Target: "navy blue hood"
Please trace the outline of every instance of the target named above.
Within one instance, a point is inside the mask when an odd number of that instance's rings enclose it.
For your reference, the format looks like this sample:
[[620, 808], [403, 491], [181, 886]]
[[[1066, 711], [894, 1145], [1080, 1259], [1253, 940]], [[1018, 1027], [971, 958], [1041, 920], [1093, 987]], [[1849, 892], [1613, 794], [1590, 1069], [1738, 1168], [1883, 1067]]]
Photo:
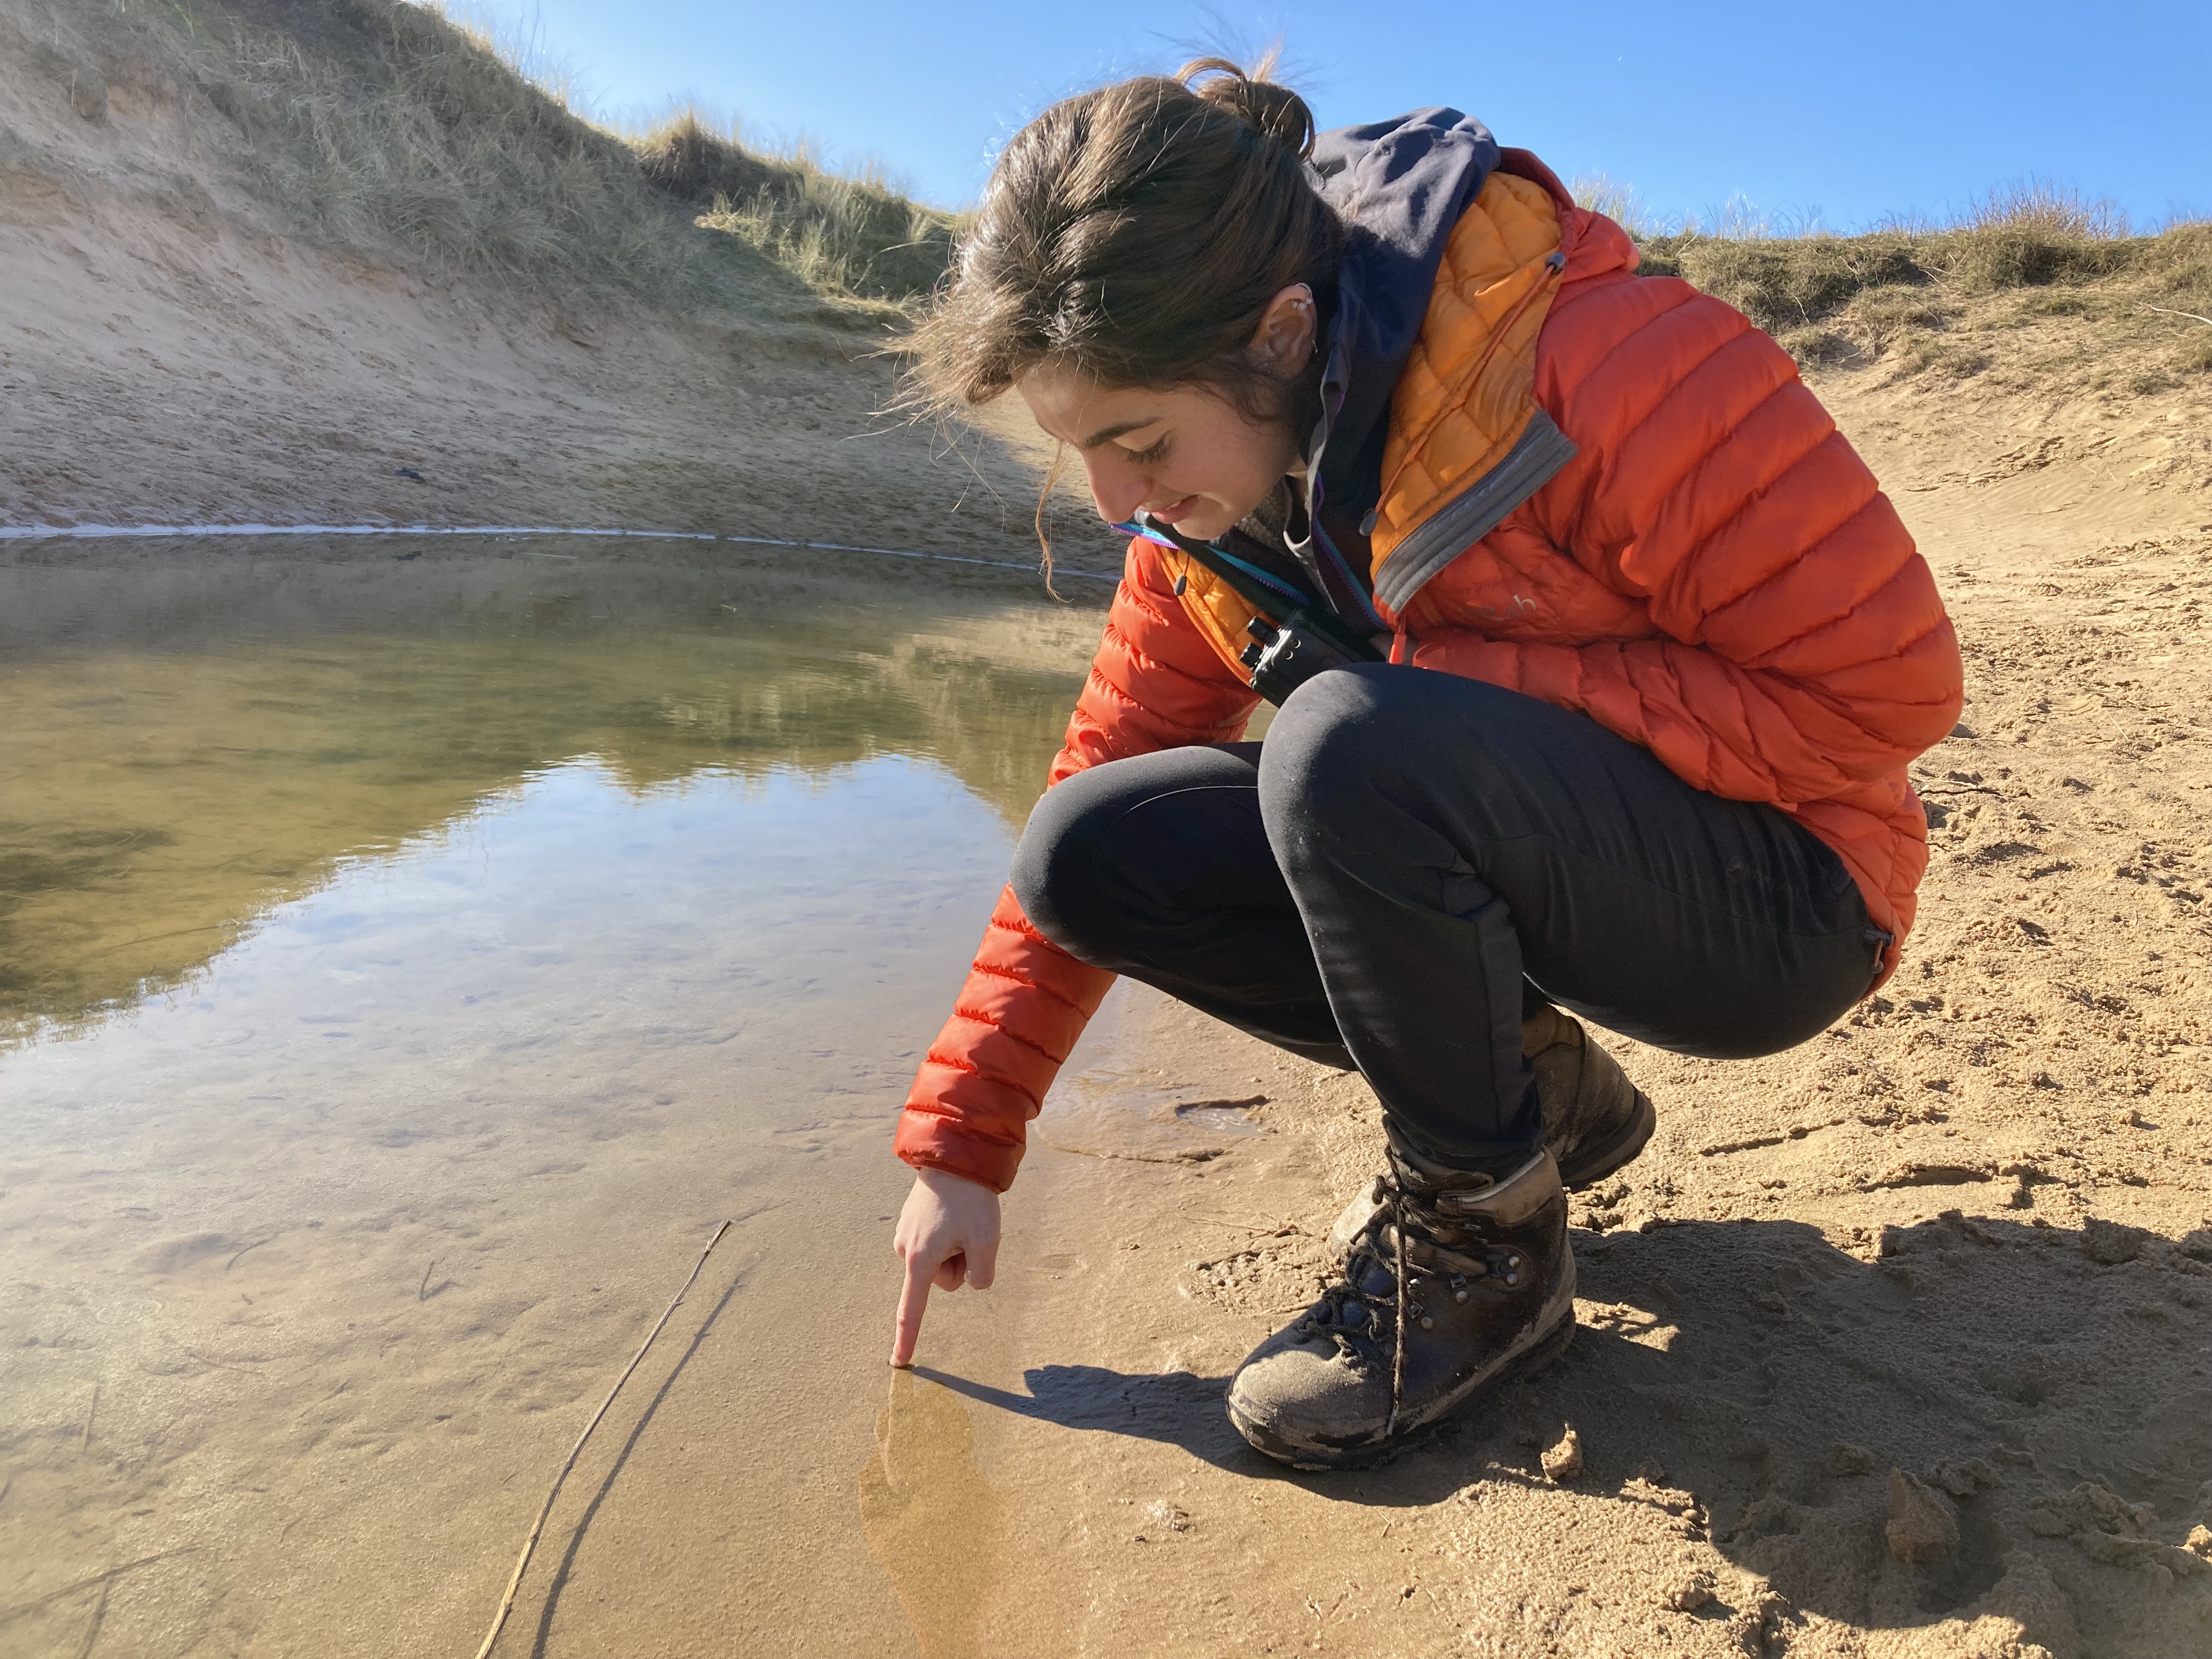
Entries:
[[1321, 451], [1319, 481], [1332, 529], [1344, 514], [1355, 523], [1376, 502], [1392, 394], [1419, 332], [1448, 238], [1499, 162], [1500, 147], [1484, 124], [1454, 109], [1437, 106], [1379, 123], [1330, 131], [1316, 138], [1311, 161], [1319, 191], [1346, 224], [1347, 233], [1326, 343], [1321, 419], [1308, 451]]

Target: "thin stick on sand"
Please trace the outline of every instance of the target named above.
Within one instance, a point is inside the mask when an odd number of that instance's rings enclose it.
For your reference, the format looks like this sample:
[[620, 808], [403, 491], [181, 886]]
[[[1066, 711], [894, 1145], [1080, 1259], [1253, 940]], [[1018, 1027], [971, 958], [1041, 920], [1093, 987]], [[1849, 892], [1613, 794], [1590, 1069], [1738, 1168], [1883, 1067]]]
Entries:
[[709, 1255], [734, 1223], [726, 1218], [718, 1226], [685, 1280], [590, 1419], [555, 1478], [523, 1546], [495, 1619], [475, 1658], [488, 1659], [515, 1601], [519, 1589], [558, 1493], [589, 1438], [699, 1275]]

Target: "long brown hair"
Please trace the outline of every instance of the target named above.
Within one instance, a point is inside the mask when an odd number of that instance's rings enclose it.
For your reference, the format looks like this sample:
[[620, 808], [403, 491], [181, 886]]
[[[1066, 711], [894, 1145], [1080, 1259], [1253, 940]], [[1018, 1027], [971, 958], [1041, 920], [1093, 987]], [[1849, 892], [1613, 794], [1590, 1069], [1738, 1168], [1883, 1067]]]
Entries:
[[1304, 164], [1316, 131], [1310, 109], [1294, 91], [1269, 81], [1273, 54], [1249, 72], [1223, 58], [1187, 63], [1173, 76], [1128, 79], [1054, 104], [1017, 133], [1001, 154], [948, 278], [910, 343], [915, 358], [910, 403], [941, 415], [990, 402], [1039, 366], [1068, 368], [1106, 387], [1201, 386], [1220, 392], [1250, 419], [1302, 430], [1316, 394], [1311, 374], [1285, 385], [1246, 351], [1270, 300], [1285, 287], [1306, 283], [1327, 317], [1343, 241], [1343, 225], [1314, 188]]

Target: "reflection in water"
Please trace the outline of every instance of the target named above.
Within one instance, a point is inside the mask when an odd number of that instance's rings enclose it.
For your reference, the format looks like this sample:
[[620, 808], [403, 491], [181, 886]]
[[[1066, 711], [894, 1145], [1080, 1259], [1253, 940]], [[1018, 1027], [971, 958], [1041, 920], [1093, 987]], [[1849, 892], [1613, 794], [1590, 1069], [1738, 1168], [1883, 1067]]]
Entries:
[[[580, 560], [440, 547], [276, 550], [57, 549], [0, 558], [0, 1653], [86, 1651], [157, 1654], [464, 1653], [478, 1639], [546, 1480], [715, 1218], [739, 1215], [744, 1281], [641, 1419], [613, 1414], [551, 1524], [564, 1547], [527, 1582], [507, 1643], [534, 1623], [547, 1658], [650, 1652], [820, 1656], [971, 1650], [996, 1512], [975, 1476], [962, 1408], [939, 1391], [893, 1402], [863, 1535], [849, 1481], [867, 1452], [896, 1267], [882, 1229], [907, 1182], [888, 1145], [906, 1082], [957, 980], [1066, 719], [1099, 617], [1022, 598], [1001, 579], [817, 571], [666, 550]], [[919, 1544], [898, 1545], [898, 1593], [869, 1559], [875, 1536], [911, 1540], [962, 1493], [957, 1599], [915, 1580]]]
[[981, 1615], [1004, 1547], [1004, 1504], [978, 1473], [974, 1460], [975, 1431], [965, 1408], [950, 1390], [901, 1370], [892, 1373], [889, 1400], [876, 1420], [876, 1449], [859, 1476], [859, 1508], [868, 1545], [896, 1587], [926, 1659], [968, 1659], [976, 1652]]
[[666, 550], [600, 558], [382, 548], [335, 560], [322, 548], [36, 551], [0, 562], [0, 1047], [95, 1018], [183, 983], [277, 905], [319, 887], [346, 858], [382, 855], [567, 760], [586, 755], [625, 787], [642, 792], [705, 769], [743, 777], [793, 769], [817, 775], [888, 753], [936, 760], [1016, 824], [1033, 799], [1096, 616], [1007, 597], [1006, 589], [778, 571], [764, 560]]

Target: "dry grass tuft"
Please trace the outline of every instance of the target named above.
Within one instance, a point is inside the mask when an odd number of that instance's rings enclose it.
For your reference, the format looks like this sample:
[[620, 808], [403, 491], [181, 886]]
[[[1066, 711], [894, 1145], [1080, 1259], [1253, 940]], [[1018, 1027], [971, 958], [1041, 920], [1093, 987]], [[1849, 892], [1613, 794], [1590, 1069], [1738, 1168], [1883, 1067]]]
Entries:
[[891, 188], [878, 173], [842, 176], [825, 170], [808, 148], [763, 154], [742, 145], [735, 131], [718, 131], [693, 107], [685, 107], [648, 132], [629, 139], [646, 177], [663, 192], [702, 208], [700, 225], [744, 240], [823, 293], [880, 301], [906, 301], [929, 293], [949, 265], [957, 222], [955, 216], [917, 204]]
[[2037, 234], [2053, 239], [2109, 240], [2128, 237], [2133, 230], [2127, 216], [2110, 199], [2088, 199], [2075, 190], [2042, 178], [2032, 177], [1994, 188], [1947, 222], [1909, 223], [1897, 219], [1886, 228], [1904, 229], [1990, 231]]
[[1632, 185], [1615, 179], [1607, 173], [1601, 172], [1577, 174], [1569, 184], [1571, 193], [1579, 205], [1603, 215], [1622, 227], [1638, 243], [1663, 234], [1665, 228], [1641, 193]]

